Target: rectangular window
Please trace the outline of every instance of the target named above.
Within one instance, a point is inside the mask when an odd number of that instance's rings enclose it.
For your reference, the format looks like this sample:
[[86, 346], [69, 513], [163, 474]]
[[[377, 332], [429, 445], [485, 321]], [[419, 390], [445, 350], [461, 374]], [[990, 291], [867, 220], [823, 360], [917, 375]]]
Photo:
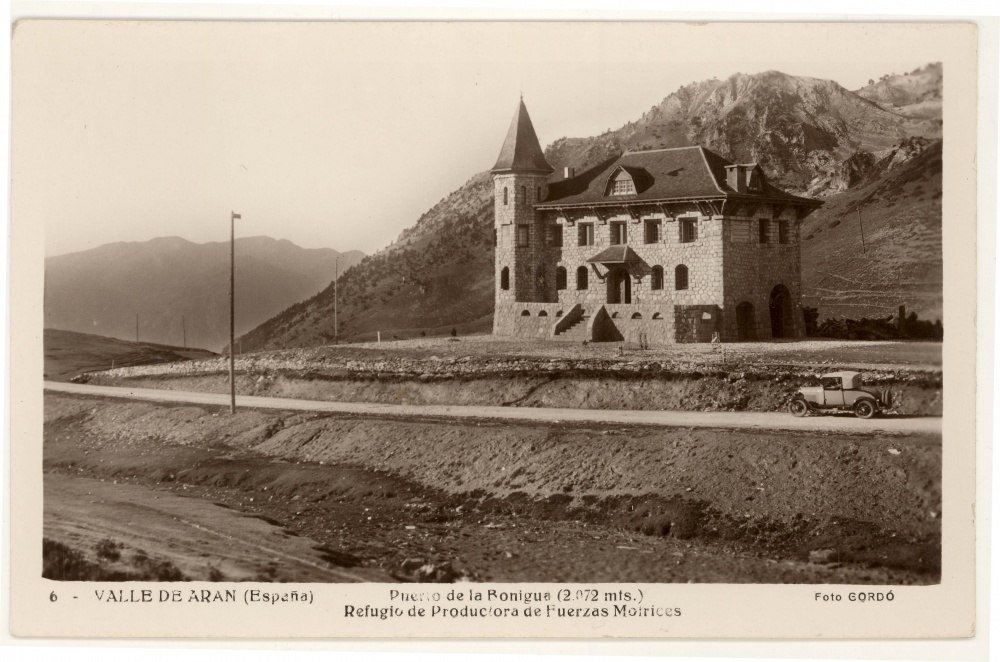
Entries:
[[635, 189], [634, 184], [632, 180], [623, 177], [614, 181], [612, 192], [613, 195], [618, 195], [635, 194]]
[[735, 244], [738, 243], [743, 244], [751, 242], [751, 221], [746, 221], [735, 220], [731, 222], [731, 242]]
[[627, 227], [626, 223], [620, 222], [613, 222], [609, 224], [610, 226], [610, 241], [611, 245], [619, 245], [627, 243]]
[[645, 223], [645, 244], [653, 244], [660, 243], [661, 231], [661, 222], [658, 220], [647, 220]]
[[788, 221], [781, 220], [778, 221], [779, 241], [780, 244], [789, 244], [789, 230]]
[[762, 219], [758, 219], [758, 236], [760, 245], [769, 243], [770, 223], [768, 219], [760, 218]]
[[683, 218], [679, 220], [679, 239], [680, 243], [689, 243], [697, 241], [698, 235], [698, 222], [697, 218]]
[[557, 225], [548, 225], [546, 228], [546, 245], [554, 247], [561, 247], [563, 244], [563, 231], [561, 226]]
[[519, 224], [517, 227], [517, 233], [516, 235], [518, 247], [525, 247], [529, 246], [530, 232], [530, 227], [525, 224]]
[[590, 246], [594, 245], [594, 227], [592, 223], [578, 224], [578, 246]]

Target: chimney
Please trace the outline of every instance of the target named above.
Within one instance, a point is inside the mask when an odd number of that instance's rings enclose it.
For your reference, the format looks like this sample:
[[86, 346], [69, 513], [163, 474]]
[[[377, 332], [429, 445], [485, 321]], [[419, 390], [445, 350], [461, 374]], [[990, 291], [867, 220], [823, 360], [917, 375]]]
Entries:
[[564, 166], [564, 179], [572, 179], [575, 175], [575, 169], [570, 166]]
[[727, 181], [727, 185], [735, 191], [739, 193], [746, 193], [746, 184], [745, 167], [736, 164], [726, 166]]

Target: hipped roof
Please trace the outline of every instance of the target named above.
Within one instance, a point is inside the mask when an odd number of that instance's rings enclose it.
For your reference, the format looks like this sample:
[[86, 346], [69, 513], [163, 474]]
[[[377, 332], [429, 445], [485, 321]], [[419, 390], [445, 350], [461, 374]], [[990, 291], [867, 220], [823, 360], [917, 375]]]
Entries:
[[[701, 146], [692, 146], [625, 153], [602, 168], [596, 168], [570, 179], [549, 181], [547, 196], [540, 205], [558, 207], [599, 203], [658, 201], [669, 201], [673, 199], [714, 199], [725, 198], [755, 200], [768, 200], [813, 206], [822, 205], [820, 201], [789, 194], [765, 182], [762, 192], [740, 194], [727, 184], [726, 167], [734, 164], [721, 156]], [[636, 194], [607, 195], [607, 179], [620, 167], [631, 174], [641, 172], [643, 177], [632, 177], [636, 182]]]
[[587, 263], [610, 264], [619, 264], [639, 261], [638, 255], [627, 245], [613, 245], [603, 250], [596, 255], [586, 260]]
[[545, 158], [522, 98], [512, 121], [497, 161], [491, 171], [492, 173], [515, 172], [527, 172], [552, 173], [553, 169]]

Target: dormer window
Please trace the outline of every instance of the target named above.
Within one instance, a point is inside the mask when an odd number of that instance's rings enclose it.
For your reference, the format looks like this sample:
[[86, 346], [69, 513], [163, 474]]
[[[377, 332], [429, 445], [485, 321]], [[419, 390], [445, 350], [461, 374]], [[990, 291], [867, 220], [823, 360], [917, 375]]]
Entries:
[[612, 195], [627, 195], [636, 193], [634, 182], [627, 175], [623, 173], [614, 181], [612, 189]]
[[609, 174], [604, 186], [604, 196], [637, 195], [640, 190], [645, 190], [651, 182], [651, 178], [643, 168], [619, 165]]
[[748, 190], [752, 192], [759, 192], [762, 188], [759, 174], [758, 170], [755, 168], [750, 171], [748, 179]]

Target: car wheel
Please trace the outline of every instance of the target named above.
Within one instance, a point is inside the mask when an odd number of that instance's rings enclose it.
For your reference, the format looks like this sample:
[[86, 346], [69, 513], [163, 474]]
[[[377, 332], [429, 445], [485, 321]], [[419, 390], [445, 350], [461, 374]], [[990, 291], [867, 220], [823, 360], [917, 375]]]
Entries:
[[858, 418], [867, 419], [871, 419], [875, 414], [877, 410], [873, 401], [866, 399], [857, 402], [854, 406], [854, 413]]
[[795, 398], [789, 403], [788, 408], [793, 415], [797, 417], [802, 417], [808, 412], [809, 408], [805, 400], [800, 398]]

